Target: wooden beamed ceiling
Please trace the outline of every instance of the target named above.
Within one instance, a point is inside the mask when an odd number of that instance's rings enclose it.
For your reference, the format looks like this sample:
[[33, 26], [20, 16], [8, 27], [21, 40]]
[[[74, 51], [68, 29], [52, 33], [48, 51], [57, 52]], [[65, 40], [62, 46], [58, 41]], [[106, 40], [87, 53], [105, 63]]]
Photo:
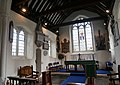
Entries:
[[[97, 13], [99, 15], [99, 19], [103, 19], [104, 20], [108, 19], [108, 18], [112, 13], [112, 11], [115, 0], [12, 0], [11, 10], [15, 11], [16, 12], [33, 21], [37, 23], [39, 19], [41, 20], [42, 24], [47, 23], [47, 27], [46, 25], [45, 27], [53, 32], [54, 32], [59, 29], [60, 26], [69, 25], [74, 23], [78, 23], [75, 21], [71, 21], [64, 23], [64, 20], [70, 15], [74, 12], [76, 11], [83, 10], [87, 10], [91, 12]], [[87, 18], [86, 20], [99, 20], [95, 18], [97, 17], [91, 17], [89, 19]], [[23, 7], [27, 9], [26, 13], [22, 12], [21, 10]], [[109, 14], [107, 13], [106, 12], [107, 9], [111, 11], [110, 12]]]

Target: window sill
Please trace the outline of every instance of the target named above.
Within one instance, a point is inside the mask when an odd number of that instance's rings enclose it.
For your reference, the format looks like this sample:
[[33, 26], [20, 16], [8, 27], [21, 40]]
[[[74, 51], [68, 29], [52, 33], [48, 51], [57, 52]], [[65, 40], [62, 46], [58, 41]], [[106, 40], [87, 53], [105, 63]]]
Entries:
[[25, 60], [27, 58], [24, 56], [12, 56], [12, 59], [21, 60]]

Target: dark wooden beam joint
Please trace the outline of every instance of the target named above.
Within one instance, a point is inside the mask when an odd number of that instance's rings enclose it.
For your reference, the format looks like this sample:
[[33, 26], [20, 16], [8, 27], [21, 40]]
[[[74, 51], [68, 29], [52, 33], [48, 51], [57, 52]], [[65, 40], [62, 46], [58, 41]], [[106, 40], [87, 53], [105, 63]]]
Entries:
[[29, 1], [30, 0], [23, 0], [19, 2], [15, 5], [17, 6], [20, 5]]

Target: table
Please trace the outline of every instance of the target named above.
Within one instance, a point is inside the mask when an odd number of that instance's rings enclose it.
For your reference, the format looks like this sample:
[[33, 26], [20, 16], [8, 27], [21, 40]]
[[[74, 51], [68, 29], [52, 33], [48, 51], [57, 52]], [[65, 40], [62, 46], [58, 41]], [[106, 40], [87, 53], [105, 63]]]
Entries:
[[9, 78], [10, 82], [10, 85], [22, 85], [22, 83], [27, 83], [24, 85], [36, 85], [36, 79], [31, 78], [27, 78], [15, 76], [10, 76], [6, 78]]

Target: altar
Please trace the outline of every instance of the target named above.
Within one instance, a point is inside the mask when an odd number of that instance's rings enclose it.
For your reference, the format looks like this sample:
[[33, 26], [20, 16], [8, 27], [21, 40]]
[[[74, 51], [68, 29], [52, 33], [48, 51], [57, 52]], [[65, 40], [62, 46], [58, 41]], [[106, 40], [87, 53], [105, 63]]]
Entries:
[[82, 60], [78, 61], [65, 61], [66, 71], [72, 71], [70, 69], [70, 65], [72, 65], [74, 69], [74, 71], [78, 71], [77, 65], [82, 65], [84, 69], [86, 69], [86, 65], [94, 65], [95, 67], [95, 60]]

